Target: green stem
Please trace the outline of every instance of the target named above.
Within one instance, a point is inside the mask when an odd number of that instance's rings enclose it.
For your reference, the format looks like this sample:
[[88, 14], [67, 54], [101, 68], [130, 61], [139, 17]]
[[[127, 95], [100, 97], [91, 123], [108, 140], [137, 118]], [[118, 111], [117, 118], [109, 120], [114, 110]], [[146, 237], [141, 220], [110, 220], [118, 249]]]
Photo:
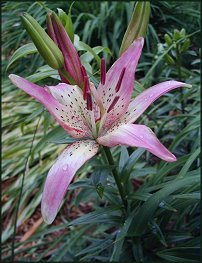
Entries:
[[103, 146], [104, 151], [107, 158], [109, 164], [113, 167], [112, 171], [115, 181], [117, 185], [118, 190], [123, 203], [123, 205], [125, 209], [126, 212], [127, 210], [128, 205], [127, 201], [127, 197], [123, 186], [120, 180], [119, 175], [116, 169], [115, 165], [110, 149], [107, 147]]

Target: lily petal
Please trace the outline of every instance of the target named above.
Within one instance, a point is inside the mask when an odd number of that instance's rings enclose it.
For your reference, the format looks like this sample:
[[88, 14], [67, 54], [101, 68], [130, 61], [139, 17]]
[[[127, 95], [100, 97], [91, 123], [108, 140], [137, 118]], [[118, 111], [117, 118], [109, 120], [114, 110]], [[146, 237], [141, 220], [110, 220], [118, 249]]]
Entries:
[[94, 142], [95, 141], [88, 140], [76, 142], [67, 147], [62, 153], [52, 167], [49, 172], [46, 180], [43, 192], [41, 207], [42, 211], [42, 215], [44, 220], [47, 224], [51, 224], [54, 220], [57, 214], [60, 205], [63, 199], [69, 185], [78, 169], [88, 160], [94, 156], [97, 153], [99, 145]]
[[137, 147], [145, 148], [146, 149], [158, 157], [168, 162], [172, 162], [176, 161], [176, 157], [159, 141], [151, 129], [144, 125], [129, 124], [125, 124], [113, 128], [108, 131], [106, 135], [97, 139], [97, 142], [105, 146], [111, 147], [119, 145], [123, 145]]
[[[36, 99], [46, 107], [47, 109], [53, 116], [56, 120], [68, 133], [74, 137], [79, 138], [80, 138], [92, 135], [89, 129], [85, 124], [79, 114], [78, 109], [77, 110], [77, 115], [69, 110], [71, 105], [68, 101], [69, 105], [64, 105], [50, 94], [46, 89], [39, 86], [23, 78], [13, 74], [12, 73], [9, 77], [14, 85], [26, 92], [28, 94]], [[60, 84], [55, 87], [57, 90], [59, 86], [60, 88]]]
[[[81, 90], [78, 86], [74, 85], [64, 84], [66, 83], [61, 83], [56, 86], [47, 86], [47, 87], [53, 96], [55, 98], [63, 105], [65, 106], [65, 112], [66, 113], [65, 117], [66, 121], [76, 127], [80, 130], [84, 130], [89, 134], [87, 135], [91, 135], [92, 126], [90, 111], [87, 110], [87, 106], [86, 102], [83, 98], [83, 95]], [[93, 109], [97, 109], [94, 101], [92, 101], [93, 105]], [[63, 112], [60, 112], [61, 115], [64, 114]]]
[[140, 115], [157, 99], [169, 91], [180, 87], [191, 87], [191, 85], [185, 83], [172, 80], [170, 81], [166, 81], [153, 86], [147, 89], [137, 96], [130, 104], [128, 110], [120, 119], [120, 123], [131, 123], [135, 122]]
[[101, 98], [105, 109], [109, 113], [105, 117], [105, 121], [103, 125], [103, 129], [107, 128], [126, 111], [130, 102], [131, 96], [134, 86], [134, 75], [138, 61], [140, 57], [143, 46], [144, 40], [143, 38], [139, 38], [130, 45], [130, 46], [122, 55], [112, 66], [109, 70], [106, 75], [105, 85], [100, 84], [98, 88], [98, 92]]

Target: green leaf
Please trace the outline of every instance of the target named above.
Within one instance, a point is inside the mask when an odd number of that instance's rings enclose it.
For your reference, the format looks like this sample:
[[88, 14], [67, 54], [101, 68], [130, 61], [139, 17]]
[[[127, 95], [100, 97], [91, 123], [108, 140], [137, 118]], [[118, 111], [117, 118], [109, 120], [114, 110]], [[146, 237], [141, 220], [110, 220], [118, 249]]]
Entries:
[[108, 222], [108, 223], [113, 225], [117, 220], [119, 217], [118, 215], [120, 214], [119, 209], [119, 207], [107, 207], [103, 208], [98, 208], [97, 210], [84, 215], [74, 220], [69, 223], [69, 226], [75, 225], [92, 224], [96, 224], [102, 222]]
[[200, 248], [194, 247], [180, 247], [178, 248], [174, 248], [163, 250], [157, 253], [158, 256], [170, 262], [180, 262], [193, 263], [200, 262]]
[[122, 174], [125, 176], [122, 176], [122, 179], [123, 183], [127, 182], [129, 178], [130, 174], [131, 171], [137, 161], [145, 151], [145, 149], [139, 148], [133, 152], [128, 159], [125, 165], [122, 170]]
[[124, 166], [125, 166], [127, 161], [128, 161], [129, 155], [126, 147], [125, 146], [121, 146], [121, 152], [119, 162], [119, 172], [120, 172], [122, 171]]
[[42, 150], [46, 145], [48, 142], [51, 143], [58, 143], [56, 144], [65, 143], [71, 143], [76, 141], [76, 139], [72, 138], [66, 133], [62, 127], [58, 126], [51, 131], [39, 141], [34, 148], [33, 152], [38, 152]]
[[92, 48], [88, 45], [85, 43], [81, 41], [80, 40], [78, 44], [79, 50], [83, 50], [87, 51], [94, 57], [97, 62], [98, 66], [100, 66], [100, 62], [101, 60], [100, 58], [93, 49], [94, 48]]
[[158, 239], [163, 245], [167, 247], [167, 244], [164, 236], [158, 224], [154, 221], [152, 221], [149, 225], [149, 227], [151, 231]]
[[176, 179], [170, 182], [168, 182], [164, 188], [158, 191], [151, 196], [141, 207], [138, 212], [135, 216], [133, 220], [133, 224], [132, 224], [130, 229], [129, 230], [129, 235], [132, 236], [141, 236], [147, 227], [148, 224], [150, 220], [152, 220], [154, 214], [160, 203], [166, 199], [169, 195], [178, 190], [187, 186], [188, 185], [199, 182], [199, 177], [198, 175], [196, 176]]
[[134, 216], [136, 212], [137, 211], [133, 211], [126, 220], [124, 224], [121, 229], [117, 231], [117, 235], [114, 243], [115, 243], [113, 250], [112, 255], [110, 259], [110, 263], [112, 261], [118, 262], [116, 261], [119, 261], [121, 254], [123, 250], [123, 244], [126, 236], [128, 232], [128, 230], [132, 222]]
[[180, 172], [178, 176], [181, 177], [185, 176], [190, 167], [197, 157], [199, 156], [200, 152], [200, 148], [199, 148], [195, 151], [194, 151], [188, 159], [183, 167]]
[[97, 192], [101, 199], [103, 196], [105, 187], [108, 175], [110, 174], [110, 170], [106, 168], [99, 168], [97, 169], [93, 172], [93, 173], [91, 177], [93, 185], [94, 185]]
[[92, 257], [92, 255], [96, 255], [99, 254], [99, 253], [107, 248], [112, 245], [112, 239], [110, 235], [109, 237], [102, 239], [93, 241], [91, 245], [90, 245], [86, 248], [85, 248], [78, 253], [77, 252], [76, 257], [86, 254], [87, 254], [86, 256], [82, 258], [82, 260], [86, 259], [90, 257]]
[[73, 44], [74, 42], [74, 30], [72, 21], [71, 17], [71, 13], [72, 5], [75, 3], [73, 2], [70, 7], [69, 9], [68, 16], [62, 9], [58, 8], [57, 9], [58, 11], [58, 15], [66, 31], [72, 42]]
[[16, 50], [10, 59], [6, 69], [6, 72], [10, 67], [11, 65], [19, 59], [26, 56], [27, 55], [35, 53], [39, 52], [38, 51], [34, 44], [33, 43], [29, 43], [27, 44], [22, 46]]

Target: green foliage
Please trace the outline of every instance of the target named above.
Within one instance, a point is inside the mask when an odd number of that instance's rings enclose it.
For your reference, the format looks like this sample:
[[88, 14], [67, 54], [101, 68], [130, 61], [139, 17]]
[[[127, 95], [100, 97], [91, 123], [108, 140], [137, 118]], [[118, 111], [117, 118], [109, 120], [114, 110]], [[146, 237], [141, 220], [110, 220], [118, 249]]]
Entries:
[[[178, 90], [169, 93], [154, 103], [137, 122], [147, 125], [154, 130], [158, 137], [179, 159], [174, 163], [165, 163], [144, 150], [122, 147], [114, 147], [111, 151], [120, 177], [128, 196], [129, 205], [127, 214], [123, 216], [120, 199], [115, 182], [111, 174], [113, 167], [106, 164], [102, 151], [93, 159], [87, 162], [78, 172], [75, 180], [70, 186], [55, 224], [50, 226], [41, 223], [27, 240], [20, 240], [24, 233], [21, 229], [28, 223], [40, 219], [40, 204], [43, 185], [49, 169], [66, 144], [75, 140], [66, 134], [53, 120], [41, 105], [13, 86], [7, 78], [8, 72], [16, 73], [42, 85], [58, 83], [59, 77], [57, 72], [46, 65], [36, 52], [20, 22], [20, 14], [26, 12], [32, 15], [45, 29], [45, 14], [51, 8], [55, 13], [58, 7], [67, 13], [70, 25], [70, 2], [8, 2], [2, 4], [3, 61], [2, 110], [2, 133], [3, 137], [2, 162], [2, 261], [11, 261], [12, 249], [17, 261], [48, 261], [52, 262], [87, 261], [154, 262], [163, 260], [167, 262], [199, 262], [200, 198], [200, 162], [199, 158], [200, 148], [200, 103], [199, 88], [200, 84], [199, 19], [199, 2], [151, 2], [151, 15], [145, 46], [137, 72], [133, 97], [149, 86], [168, 79], [176, 79], [192, 84], [192, 89], [184, 88], [182, 92]], [[99, 64], [102, 56], [106, 56], [109, 66], [118, 55], [122, 39], [133, 11], [134, 2], [83, 2], [74, 2], [71, 9], [71, 18], [74, 29], [74, 43], [93, 82], [97, 85], [99, 74]], [[13, 238], [17, 203], [21, 196], [17, 217], [17, 232]], [[67, 16], [60, 10], [61, 19]], [[178, 47], [179, 53], [175, 53]]]

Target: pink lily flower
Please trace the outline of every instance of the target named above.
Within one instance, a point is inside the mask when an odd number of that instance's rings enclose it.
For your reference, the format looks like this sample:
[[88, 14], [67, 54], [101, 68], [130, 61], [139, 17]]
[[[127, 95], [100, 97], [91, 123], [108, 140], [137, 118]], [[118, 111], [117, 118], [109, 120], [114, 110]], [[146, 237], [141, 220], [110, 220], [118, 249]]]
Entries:
[[105, 63], [103, 59], [101, 63], [101, 81], [97, 90], [93, 84], [88, 82], [86, 75], [85, 78], [83, 92], [78, 86], [61, 83], [55, 86], [50, 86], [43, 88], [21, 77], [12, 74], [9, 76], [13, 84], [35, 98], [46, 107], [56, 120], [72, 137], [82, 139], [67, 146], [49, 171], [45, 184], [42, 199], [42, 214], [45, 222], [51, 224], [55, 218], [68, 187], [78, 169], [98, 152], [99, 145], [111, 147], [121, 145], [144, 148], [160, 158], [168, 162], [172, 162], [176, 161], [176, 157], [159, 141], [151, 129], [144, 125], [133, 124], [143, 112], [159, 97], [169, 91], [184, 86], [191, 86], [184, 83], [172, 80], [158, 84], [147, 89], [131, 101], [131, 96], [134, 85], [134, 74], [143, 46], [143, 38], [139, 38], [131, 44], [131, 45], [112, 66], [106, 74], [105, 71]]

